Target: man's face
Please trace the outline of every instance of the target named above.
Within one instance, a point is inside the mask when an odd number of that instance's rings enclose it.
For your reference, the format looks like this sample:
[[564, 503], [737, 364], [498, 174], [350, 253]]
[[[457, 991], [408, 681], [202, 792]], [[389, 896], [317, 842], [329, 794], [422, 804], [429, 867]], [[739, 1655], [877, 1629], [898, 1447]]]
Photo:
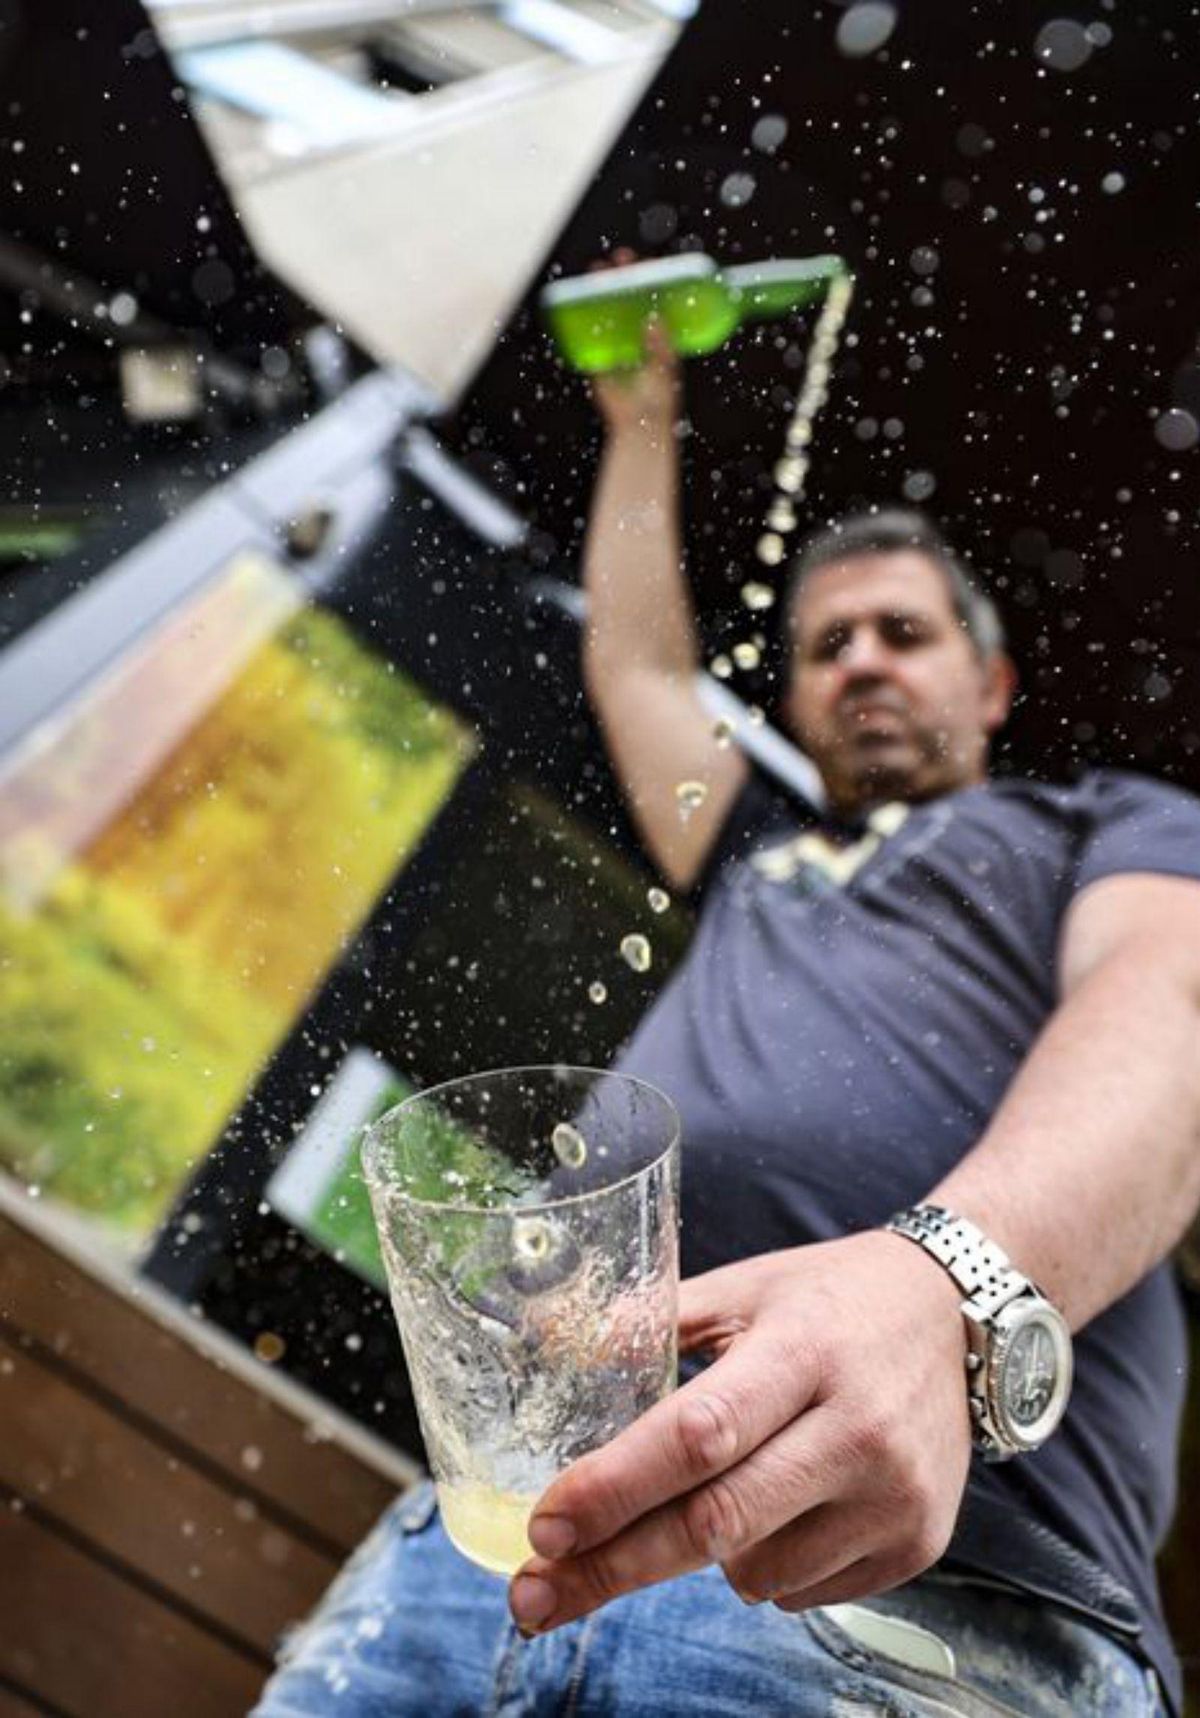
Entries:
[[792, 672], [785, 707], [789, 727], [820, 769], [834, 808], [848, 812], [890, 799], [920, 801], [985, 779], [989, 737], [1007, 717], [1015, 679], [1010, 661], [999, 653], [982, 661], [955, 613], [948, 583], [938, 565], [917, 550], [860, 553], [814, 571], [799, 591], [791, 617], [793, 641]]

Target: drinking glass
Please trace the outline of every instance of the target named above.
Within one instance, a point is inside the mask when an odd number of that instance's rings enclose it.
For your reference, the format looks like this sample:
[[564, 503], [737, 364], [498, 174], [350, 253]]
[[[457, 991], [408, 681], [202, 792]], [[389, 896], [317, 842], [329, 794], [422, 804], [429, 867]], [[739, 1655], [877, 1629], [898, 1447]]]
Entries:
[[455, 1080], [412, 1096], [386, 1113], [365, 1134], [362, 1156], [402, 1343], [446, 1532], [461, 1552], [492, 1572], [509, 1574], [532, 1553], [525, 1530], [534, 1503], [555, 1475], [581, 1455], [603, 1444], [674, 1388], [678, 1279], [679, 1117], [669, 1098], [642, 1080], [585, 1068], [547, 1066], [496, 1070]]

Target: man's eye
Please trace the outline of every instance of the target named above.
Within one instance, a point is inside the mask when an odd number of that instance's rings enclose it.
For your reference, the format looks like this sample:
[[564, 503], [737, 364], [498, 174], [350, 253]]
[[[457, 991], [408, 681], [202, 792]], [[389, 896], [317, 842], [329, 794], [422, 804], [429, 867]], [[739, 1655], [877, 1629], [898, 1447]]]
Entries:
[[894, 646], [911, 646], [925, 641], [928, 636], [928, 630], [920, 620], [910, 616], [893, 616], [885, 622], [882, 630], [886, 641]]

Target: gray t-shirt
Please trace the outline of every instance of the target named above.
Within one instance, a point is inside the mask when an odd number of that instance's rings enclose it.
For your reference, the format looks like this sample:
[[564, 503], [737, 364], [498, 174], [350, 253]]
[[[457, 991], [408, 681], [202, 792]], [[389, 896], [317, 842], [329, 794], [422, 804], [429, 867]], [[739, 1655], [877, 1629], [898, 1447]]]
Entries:
[[[1200, 879], [1200, 800], [1128, 772], [1094, 771], [1071, 787], [1012, 780], [975, 786], [918, 806], [885, 808], [863, 829], [818, 822], [754, 777], [729, 815], [704, 881], [700, 923], [688, 954], [617, 1063], [669, 1092], [683, 1116], [683, 1267], [689, 1275], [761, 1252], [861, 1231], [923, 1197], [976, 1142], [1056, 1003], [1056, 958], [1065, 909], [1087, 884], [1114, 873], [1145, 871]], [[1074, 1586], [1057, 1596], [1078, 1603], [1081, 1582], [1029, 1577], [1035, 1540], [1077, 1561], [1098, 1614], [1143, 1633], [1143, 1645], [1173, 1689], [1178, 1683], [1160, 1614], [1153, 1557], [1173, 1514], [1176, 1447], [1186, 1368], [1185, 1326], [1171, 1270], [1163, 1265], [1077, 1335], [1075, 1389], [1064, 1425], [1041, 1451], [1007, 1465], [975, 1464], [950, 1561], [1037, 1589]]]

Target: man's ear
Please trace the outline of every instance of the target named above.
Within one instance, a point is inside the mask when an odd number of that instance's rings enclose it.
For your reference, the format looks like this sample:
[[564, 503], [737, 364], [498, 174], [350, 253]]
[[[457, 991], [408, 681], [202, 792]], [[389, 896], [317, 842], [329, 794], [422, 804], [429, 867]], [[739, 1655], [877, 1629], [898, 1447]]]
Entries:
[[984, 678], [983, 699], [983, 718], [985, 730], [989, 735], [1000, 729], [1008, 719], [1019, 682], [1019, 677], [1015, 664], [1007, 654], [996, 650], [983, 660], [981, 670]]

